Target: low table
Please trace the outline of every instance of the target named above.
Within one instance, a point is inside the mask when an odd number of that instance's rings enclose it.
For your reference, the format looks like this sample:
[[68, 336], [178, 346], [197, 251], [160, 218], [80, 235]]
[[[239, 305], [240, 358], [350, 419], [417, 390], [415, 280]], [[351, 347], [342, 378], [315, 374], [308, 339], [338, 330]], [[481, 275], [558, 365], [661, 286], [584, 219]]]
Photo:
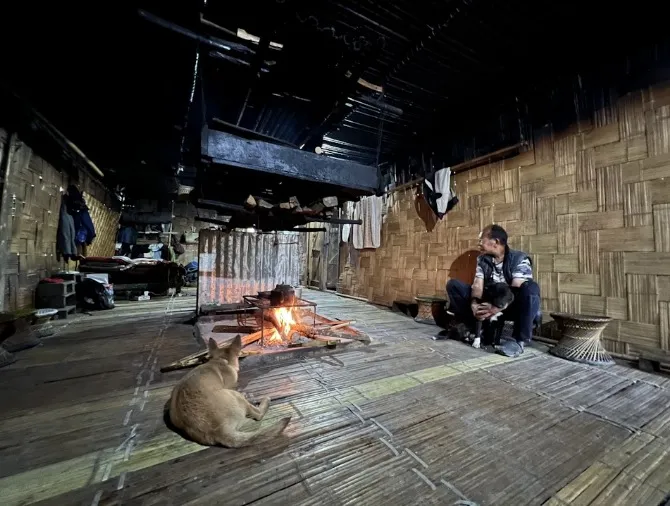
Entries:
[[556, 346], [549, 351], [554, 355], [572, 361], [595, 365], [609, 365], [615, 362], [601, 344], [600, 338], [602, 333], [608, 324], [612, 321], [612, 317], [575, 314], [569, 313], [550, 313], [551, 316], [557, 324], [562, 337]]
[[436, 318], [440, 319], [439, 315], [443, 312], [444, 307], [447, 302], [447, 299], [433, 296], [417, 296], [415, 299], [418, 305], [418, 311], [417, 316], [414, 318], [415, 322], [428, 324], [437, 325]]

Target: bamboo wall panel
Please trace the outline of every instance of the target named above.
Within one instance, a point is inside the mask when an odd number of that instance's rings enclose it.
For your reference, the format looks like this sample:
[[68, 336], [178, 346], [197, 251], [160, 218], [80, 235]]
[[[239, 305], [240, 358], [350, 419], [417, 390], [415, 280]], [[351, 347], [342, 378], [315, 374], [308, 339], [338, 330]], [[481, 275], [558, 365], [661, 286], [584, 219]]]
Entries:
[[87, 253], [91, 255], [113, 255], [119, 214], [113, 208], [111, 197], [101, 184], [84, 174], [73, 175], [59, 170], [20, 140], [13, 154], [7, 179], [7, 194], [12, 206], [1, 218], [3, 224], [11, 228], [9, 252], [1, 268], [5, 286], [3, 304], [5, 312], [34, 306], [34, 290], [40, 279], [50, 276], [53, 272], [65, 268], [76, 268], [72, 261], [69, 266], [56, 257], [56, 239], [61, 201], [61, 190], [71, 184], [77, 184], [84, 194], [96, 230], [97, 236]]
[[84, 197], [89, 208], [89, 212], [96, 229], [96, 237], [93, 243], [88, 247], [87, 256], [114, 256], [120, 213], [89, 194], [85, 194]]
[[338, 290], [389, 306], [394, 300], [411, 300], [418, 295], [445, 295], [445, 285], [450, 276], [466, 280], [473, 274], [477, 235], [482, 226], [491, 222], [502, 224], [509, 233], [511, 247], [526, 250], [533, 258], [535, 275], [542, 289], [542, 306], [545, 311], [558, 310], [607, 315], [617, 319], [605, 330], [605, 344], [609, 350], [635, 355], [642, 347], [668, 351], [670, 284], [670, 83], [628, 94], [613, 105], [559, 133], [547, 127], [535, 133], [531, 149], [512, 158], [468, 170], [452, 177], [461, 203], [440, 222], [418, 216], [416, 188], [387, 195], [381, 248], [362, 252], [344, 269]]

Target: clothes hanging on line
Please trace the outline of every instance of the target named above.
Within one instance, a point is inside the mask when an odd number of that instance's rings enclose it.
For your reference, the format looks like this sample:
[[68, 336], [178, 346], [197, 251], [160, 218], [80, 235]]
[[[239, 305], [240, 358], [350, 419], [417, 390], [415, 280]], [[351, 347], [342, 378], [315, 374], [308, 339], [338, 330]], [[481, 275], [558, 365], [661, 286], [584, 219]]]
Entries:
[[423, 188], [423, 195], [429, 205], [437, 217], [441, 220], [458, 202], [458, 198], [454, 192], [450, 187], [451, 172], [451, 168], [445, 168], [437, 171], [424, 179]]
[[[343, 204], [342, 211], [342, 218], [347, 219], [353, 219], [354, 202], [347, 201]], [[342, 241], [346, 243], [349, 239], [351, 230], [351, 224], [343, 224], [342, 227]]]
[[62, 257], [64, 261], [68, 261], [72, 258], [77, 256], [77, 246], [75, 240], [76, 231], [73, 218], [67, 211], [67, 206], [66, 201], [63, 197], [61, 204], [57, 234], [57, 256], [58, 258]]
[[76, 245], [90, 245], [96, 236], [95, 228], [85, 201], [83, 195], [75, 185], [70, 185], [64, 198], [66, 203], [68, 213], [72, 216], [76, 233], [75, 238]]
[[137, 242], [138, 233], [135, 227], [129, 226], [125, 226], [120, 229], [118, 237], [118, 242], [130, 245], [135, 245]]
[[374, 249], [380, 247], [381, 243], [382, 207], [383, 203], [381, 197], [372, 196], [360, 198], [362, 199], [354, 205], [354, 212], [353, 219], [358, 219], [362, 220], [362, 225], [352, 225], [352, 235], [354, 248], [359, 249]]
[[156, 243], [154, 244], [150, 244], [149, 246], [149, 250], [150, 250], [152, 254], [152, 258], [159, 260], [162, 259], [162, 255], [163, 243]]

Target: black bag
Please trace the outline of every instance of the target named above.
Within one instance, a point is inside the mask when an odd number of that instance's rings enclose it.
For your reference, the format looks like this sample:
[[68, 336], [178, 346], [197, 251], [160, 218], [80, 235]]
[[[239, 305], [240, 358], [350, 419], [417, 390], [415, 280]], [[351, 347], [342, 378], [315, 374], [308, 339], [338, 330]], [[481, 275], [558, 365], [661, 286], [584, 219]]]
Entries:
[[83, 308], [90, 309], [98, 309], [100, 310], [111, 309], [115, 307], [114, 296], [112, 285], [107, 285], [102, 282], [92, 278], [85, 278], [77, 286], [77, 296]]

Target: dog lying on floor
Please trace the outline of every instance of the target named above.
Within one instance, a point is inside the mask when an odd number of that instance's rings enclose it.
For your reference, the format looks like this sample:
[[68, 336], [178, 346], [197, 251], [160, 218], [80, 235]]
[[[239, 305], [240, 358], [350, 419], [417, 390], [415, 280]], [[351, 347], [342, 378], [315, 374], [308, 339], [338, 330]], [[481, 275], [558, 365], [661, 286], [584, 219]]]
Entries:
[[250, 432], [239, 430], [248, 417], [260, 421], [269, 409], [270, 397], [263, 397], [257, 407], [248, 402], [244, 395], [236, 391], [239, 367], [239, 354], [242, 348], [241, 338], [239, 334], [227, 347], [219, 348], [213, 339], [209, 339], [209, 361], [197, 367], [182, 378], [173, 390], [170, 402], [169, 415], [171, 423], [194, 441], [203, 445], [220, 445], [233, 448], [243, 447], [280, 435], [290, 421], [290, 417], [283, 418], [270, 427]]
[[[490, 283], [484, 287], [482, 297], [479, 303], [504, 309], [508, 307], [514, 300], [514, 296], [509, 286], [504, 283]], [[484, 321], [477, 321], [475, 325], [475, 332], [472, 347], [477, 348], [481, 348], [482, 326]], [[489, 318], [488, 322], [494, 322], [503, 314], [502, 311]]]

